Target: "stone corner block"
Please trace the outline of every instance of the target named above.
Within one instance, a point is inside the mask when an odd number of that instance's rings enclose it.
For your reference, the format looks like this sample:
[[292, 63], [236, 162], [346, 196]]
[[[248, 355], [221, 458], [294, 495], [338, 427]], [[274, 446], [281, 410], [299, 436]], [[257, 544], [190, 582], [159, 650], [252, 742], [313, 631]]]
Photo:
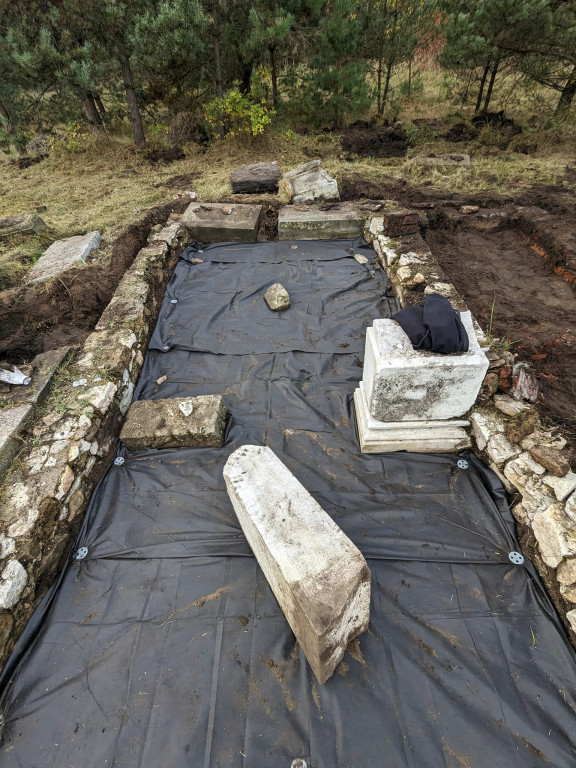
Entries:
[[377, 319], [367, 331], [364, 361], [363, 378], [366, 398], [372, 418], [386, 422], [446, 420], [463, 416], [474, 404], [489, 364], [487, 357], [478, 344], [473, 328], [472, 317], [468, 311], [460, 315], [469, 337], [469, 351], [461, 354], [445, 355], [424, 351], [414, 350], [408, 337], [398, 323], [390, 319]]
[[362, 554], [271, 450], [261, 446], [246, 445], [232, 453], [224, 467], [224, 477], [230, 498], [246, 537], [319, 683], [326, 682], [343, 656], [349, 642], [367, 629], [369, 622], [370, 572]]
[[130, 448], [154, 448], [158, 449], [184, 447], [222, 447], [226, 417], [226, 407], [220, 394], [194, 397], [136, 401], [130, 407], [119, 438]]
[[203, 243], [236, 241], [237, 242], [256, 242], [262, 207], [261, 205], [234, 204], [229, 206], [213, 203], [202, 203], [192, 202], [182, 216], [180, 223], [188, 232], [189, 236]]
[[310, 200], [340, 200], [337, 181], [324, 170], [319, 159], [314, 159], [285, 173], [283, 177], [284, 182], [288, 183], [293, 203], [305, 203]]

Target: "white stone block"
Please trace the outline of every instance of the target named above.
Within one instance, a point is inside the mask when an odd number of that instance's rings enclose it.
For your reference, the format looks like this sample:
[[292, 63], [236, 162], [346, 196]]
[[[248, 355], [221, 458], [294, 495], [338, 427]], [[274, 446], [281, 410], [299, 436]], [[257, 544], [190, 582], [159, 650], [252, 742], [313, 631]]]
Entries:
[[266, 447], [246, 445], [232, 453], [223, 470], [229, 495], [246, 537], [319, 683], [324, 683], [331, 675], [343, 656], [349, 642], [367, 629], [369, 621], [370, 572], [361, 553], [271, 450]]
[[355, 390], [354, 399], [361, 453], [382, 453], [402, 450], [421, 453], [453, 452], [469, 448], [471, 444], [466, 428], [470, 423], [465, 420], [399, 422], [382, 422], [375, 419], [370, 414], [364, 393], [363, 382], [360, 382], [359, 388]]
[[25, 569], [19, 561], [13, 559], [8, 562], [1, 574], [0, 589], [0, 609], [10, 609], [14, 607], [18, 601], [28, 581], [28, 576]]
[[483, 451], [491, 437], [495, 434], [503, 433], [505, 428], [503, 420], [487, 415], [478, 411], [474, 411], [470, 416], [470, 421], [475, 439], [479, 450]]
[[486, 451], [495, 464], [500, 466], [509, 460], [519, 455], [520, 452], [504, 435], [498, 434], [491, 437], [486, 447]]
[[556, 477], [550, 474], [543, 476], [543, 482], [552, 488], [558, 501], [564, 501], [576, 488], [576, 473], [568, 472], [564, 477]]
[[464, 312], [461, 317], [469, 338], [469, 352], [445, 355], [424, 351], [414, 350], [408, 337], [398, 323], [389, 319], [375, 320], [373, 326], [367, 329], [363, 378], [365, 395], [372, 418], [385, 422], [447, 420], [457, 418], [465, 414], [474, 404], [489, 364], [488, 359], [478, 344], [470, 313]]
[[572, 534], [573, 532], [565, 515], [563, 506], [557, 503], [552, 505], [547, 509], [535, 515], [533, 521], [533, 531], [536, 538], [542, 558], [547, 565], [553, 568], [557, 568], [564, 558], [573, 557], [576, 553], [576, 540]]

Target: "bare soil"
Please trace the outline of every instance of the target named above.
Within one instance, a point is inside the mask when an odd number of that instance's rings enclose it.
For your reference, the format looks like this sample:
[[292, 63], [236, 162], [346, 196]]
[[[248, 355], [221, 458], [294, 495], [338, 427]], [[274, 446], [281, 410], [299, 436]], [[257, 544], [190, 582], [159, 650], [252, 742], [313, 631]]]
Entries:
[[509, 229], [486, 232], [464, 229], [454, 231], [428, 230], [427, 239], [433, 253], [467, 303], [483, 329], [510, 342], [512, 351], [521, 359], [530, 362], [536, 371], [540, 387], [540, 413], [554, 424], [562, 423], [571, 434], [576, 436], [576, 293], [572, 287], [548, 269], [541, 256], [534, 252], [516, 231]]
[[127, 228], [113, 243], [111, 257], [102, 263], [67, 271], [62, 279], [55, 279], [45, 284], [7, 290], [0, 293], [0, 359], [8, 363], [18, 364], [29, 361], [37, 354], [65, 345], [81, 343], [89, 335], [112, 296], [118, 284], [140, 249], [146, 244], [152, 226], [165, 222], [171, 212], [181, 212], [189, 203], [188, 199], [182, 198], [150, 210], [145, 217]]

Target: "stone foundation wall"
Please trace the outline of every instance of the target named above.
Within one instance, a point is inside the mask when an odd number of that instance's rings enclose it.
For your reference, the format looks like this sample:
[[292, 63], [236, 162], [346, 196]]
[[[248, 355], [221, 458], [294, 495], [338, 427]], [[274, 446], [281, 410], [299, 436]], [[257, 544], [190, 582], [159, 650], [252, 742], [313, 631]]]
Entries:
[[[545, 430], [538, 419], [537, 407], [533, 405], [537, 393], [528, 366], [515, 363], [514, 356], [496, 343], [491, 346], [483, 332], [475, 321], [477, 335], [489, 358], [490, 366], [476, 404], [469, 414], [475, 450], [498, 475], [507, 491], [525, 553], [535, 564], [547, 587], [574, 645], [576, 646], [576, 474], [571, 471], [565, 450], [566, 440], [555, 431]], [[426, 294], [437, 293], [448, 297], [455, 308], [467, 310], [466, 304], [435, 259], [420, 233], [418, 211], [402, 211], [402, 221], [390, 217], [373, 217], [367, 224], [364, 236], [371, 243], [403, 306], [422, 302]], [[538, 240], [567, 265], [570, 257], [569, 243], [562, 247], [555, 235], [544, 237], [551, 217], [538, 209], [524, 209], [514, 221], [533, 239]], [[482, 229], [491, 218], [477, 216], [477, 226]], [[400, 232], [394, 239], [384, 232]], [[476, 225], [467, 217], [467, 227]], [[512, 219], [506, 211], [508, 223]]]
[[148, 246], [139, 251], [94, 330], [78, 351], [65, 350], [51, 372], [50, 391], [46, 398], [46, 387], [35, 401], [27, 404], [34, 410], [29, 420], [28, 435], [6, 476], [0, 499], [0, 664], [4, 664], [15, 642], [50, 585], [68, 558], [93, 488], [109, 465], [124, 416], [129, 406], [161, 300], [187, 234], [179, 222], [180, 215], [172, 214], [165, 227], [151, 234]]

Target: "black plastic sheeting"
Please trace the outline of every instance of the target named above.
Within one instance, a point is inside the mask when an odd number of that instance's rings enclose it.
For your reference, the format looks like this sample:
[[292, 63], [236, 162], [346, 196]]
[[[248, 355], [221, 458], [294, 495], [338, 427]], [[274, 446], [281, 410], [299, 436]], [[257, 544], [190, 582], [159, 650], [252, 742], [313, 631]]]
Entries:
[[[94, 494], [77, 545], [88, 549], [86, 557], [72, 562], [33, 619], [4, 675], [2, 766], [169, 768], [288, 768], [297, 756], [313, 768], [440, 768], [567, 767], [576, 765], [575, 655], [531, 564], [513, 565], [508, 554], [518, 549], [513, 522], [499, 481], [474, 455], [359, 454], [351, 396], [360, 377], [365, 327], [398, 308], [386, 295], [385, 277], [354, 261], [353, 254], [374, 255], [359, 241], [211, 245], [200, 254], [189, 248], [170, 282], [137, 391], [141, 399], [222, 392], [231, 413], [224, 449], [118, 450], [125, 463], [112, 466]], [[371, 628], [352, 644], [332, 679], [318, 686], [245, 540], [225, 490], [221, 469], [231, 451], [246, 443], [268, 444], [365, 554], [372, 574]], [[279, 280], [291, 293], [292, 309], [275, 315], [263, 304], [262, 291]], [[191, 266], [185, 259], [201, 256], [205, 263]]]

